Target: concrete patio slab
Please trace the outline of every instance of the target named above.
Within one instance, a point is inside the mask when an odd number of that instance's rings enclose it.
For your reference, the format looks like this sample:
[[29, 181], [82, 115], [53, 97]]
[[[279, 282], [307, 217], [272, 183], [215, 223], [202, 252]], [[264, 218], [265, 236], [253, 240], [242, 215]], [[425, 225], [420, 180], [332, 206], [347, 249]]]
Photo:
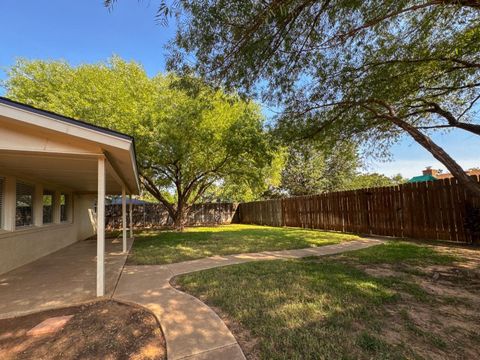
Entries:
[[133, 302], [144, 306], [153, 312], [159, 321], [165, 336], [169, 360], [189, 359], [196, 360], [215, 360], [219, 359], [244, 360], [244, 355], [236, 340], [224, 323], [214, 311], [195, 297], [177, 290], [172, 287], [169, 282], [174, 276], [216, 267], [231, 265], [253, 261], [300, 258], [302, 257], [327, 255], [365, 248], [383, 243], [375, 239], [362, 239], [355, 241], [351, 241], [339, 244], [312, 248], [221, 256], [216, 256], [208, 258], [167, 265], [142, 265], [125, 267], [113, 297], [121, 301]]
[[[74, 305], [91, 300], [96, 299], [96, 240], [86, 240], [78, 242], [7, 273], [0, 275], [0, 318], [6, 318], [24, 315], [38, 311]], [[126, 260], [127, 255], [122, 252], [122, 242], [116, 239], [107, 239], [105, 254], [105, 270], [106, 296], [111, 296]], [[128, 243], [129, 249], [134, 241], [130, 239]]]
[[113, 298], [123, 301], [132, 302], [143, 305], [156, 315], [160, 323], [167, 341], [167, 347], [168, 359], [182, 359], [193, 355], [197, 355], [215, 349], [237, 344], [236, 340], [221, 319], [206, 305], [194, 297], [172, 288], [168, 282], [174, 274], [166, 268], [161, 266], [126, 266]]

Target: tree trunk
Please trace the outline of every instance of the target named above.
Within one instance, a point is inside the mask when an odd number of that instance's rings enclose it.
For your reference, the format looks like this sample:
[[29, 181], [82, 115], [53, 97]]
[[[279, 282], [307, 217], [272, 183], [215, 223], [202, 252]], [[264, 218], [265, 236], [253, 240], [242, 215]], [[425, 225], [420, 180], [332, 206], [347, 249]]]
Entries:
[[454, 159], [439, 146], [435, 143], [427, 136], [408, 123], [397, 117], [393, 116], [388, 118], [396, 125], [411, 135], [415, 141], [427, 150], [439, 161], [445, 166], [458, 181], [461, 184], [473, 195], [480, 197], [480, 184], [468, 175]]
[[187, 218], [190, 210], [190, 207], [184, 205], [183, 201], [179, 201], [175, 212], [172, 216], [173, 224], [173, 229], [176, 231], [180, 232], [184, 231], [187, 222]]

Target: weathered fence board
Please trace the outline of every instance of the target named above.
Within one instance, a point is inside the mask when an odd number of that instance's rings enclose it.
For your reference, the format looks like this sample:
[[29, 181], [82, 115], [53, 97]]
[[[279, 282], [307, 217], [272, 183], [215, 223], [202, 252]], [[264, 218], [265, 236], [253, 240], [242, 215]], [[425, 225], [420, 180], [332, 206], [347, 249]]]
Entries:
[[[225, 224], [231, 222], [236, 212], [237, 205], [230, 203], [210, 203], [206, 204], [198, 204], [194, 205], [187, 220], [187, 226], [202, 225], [208, 225]], [[135, 228], [154, 228], [167, 227], [172, 225], [172, 221], [165, 207], [161, 204], [144, 204], [140, 205], [133, 205], [133, 209], [132, 213], [133, 223]], [[122, 225], [121, 205], [106, 205], [106, 229], [120, 229]]]
[[243, 203], [239, 210], [239, 217], [243, 219], [243, 222], [248, 223], [255, 223], [260, 225], [283, 226], [282, 217], [281, 200], [267, 200], [265, 201], [257, 202]]
[[[480, 199], [469, 195], [463, 187], [454, 178], [434, 181], [418, 183], [409, 183], [397, 186], [336, 192], [316, 195], [245, 203], [239, 204], [239, 222], [244, 223], [277, 226], [289, 226], [379, 235], [425, 239], [432, 239], [471, 243], [480, 241]], [[479, 181], [478, 176], [473, 176], [474, 180]]]

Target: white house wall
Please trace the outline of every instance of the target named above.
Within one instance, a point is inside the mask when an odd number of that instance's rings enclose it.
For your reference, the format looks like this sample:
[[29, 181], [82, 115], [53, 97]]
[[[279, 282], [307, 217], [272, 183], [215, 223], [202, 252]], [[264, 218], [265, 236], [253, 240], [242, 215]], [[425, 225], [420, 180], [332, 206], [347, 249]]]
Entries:
[[74, 202], [73, 204], [74, 208], [73, 219], [75, 227], [76, 233], [76, 240], [83, 240], [92, 236], [96, 233], [95, 223], [95, 219], [94, 206], [96, 199], [96, 195], [76, 195], [74, 198]]
[[[11, 231], [0, 230], [0, 274], [7, 272], [13, 269], [28, 263], [80, 240], [83, 240], [95, 234], [94, 224], [92, 222], [91, 216], [94, 209], [95, 199], [95, 195], [75, 195], [71, 194], [69, 219], [67, 222], [25, 227]], [[6, 189], [11, 188], [10, 192], [5, 194], [5, 198], [13, 199], [16, 194], [11, 191], [16, 188], [5, 186]], [[9, 181], [16, 180], [10, 176]]]

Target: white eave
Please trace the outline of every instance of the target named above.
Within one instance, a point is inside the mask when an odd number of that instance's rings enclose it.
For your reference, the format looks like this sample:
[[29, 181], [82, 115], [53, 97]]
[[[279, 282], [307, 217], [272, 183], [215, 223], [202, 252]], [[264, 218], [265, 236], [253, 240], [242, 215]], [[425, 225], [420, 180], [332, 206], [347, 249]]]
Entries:
[[[16, 165], [15, 156], [21, 162], [27, 163], [27, 159], [34, 157], [38, 160], [32, 164], [44, 164], [44, 173], [36, 172], [34, 166], [30, 166], [32, 176], [46, 176], [45, 173], [51, 168], [52, 175], [50, 181], [56, 181], [53, 172], [58, 171], [57, 179], [67, 187], [68, 177], [61, 174], [62, 168], [67, 172], [68, 163], [58, 162], [57, 168], [47, 161], [47, 157], [55, 156], [62, 157], [69, 156], [78, 161], [77, 167], [85, 166], [85, 180], [91, 182], [95, 179], [89, 179], [87, 170], [90, 166], [87, 161], [92, 157], [105, 156], [110, 164], [111, 177], [116, 183], [123, 182], [131, 194], [138, 194], [140, 189], [135, 153], [134, 139], [130, 136], [56, 114], [41, 110], [0, 97], [0, 167], [23, 173], [28, 176], [28, 168]], [[77, 180], [77, 190], [88, 192], [93, 188], [93, 184], [84, 187], [84, 189]], [[117, 193], [121, 187], [112, 183], [110, 193]], [[71, 172], [76, 170], [72, 164]], [[44, 154], [45, 161], [41, 160]]]

